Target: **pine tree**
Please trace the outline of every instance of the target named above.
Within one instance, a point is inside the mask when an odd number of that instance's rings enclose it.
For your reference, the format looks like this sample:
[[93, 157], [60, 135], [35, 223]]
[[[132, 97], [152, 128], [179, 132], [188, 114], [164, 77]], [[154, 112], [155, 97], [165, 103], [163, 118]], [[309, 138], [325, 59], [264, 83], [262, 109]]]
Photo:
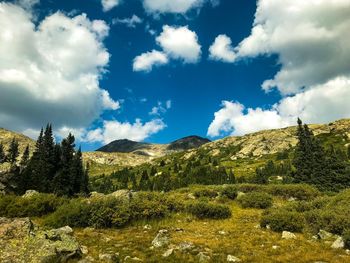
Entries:
[[14, 137], [11, 142], [8, 150], [7, 159], [11, 164], [12, 165], [14, 165], [16, 162], [19, 155], [19, 147], [18, 142]]
[[0, 143], [0, 164], [4, 163], [6, 160], [6, 156], [3, 145], [4, 144]]
[[21, 170], [22, 170], [28, 165], [30, 152], [29, 145], [27, 145], [23, 153], [20, 163]]
[[151, 188], [150, 180], [147, 170], [144, 170], [142, 173], [141, 178], [139, 184], [139, 189], [144, 191], [151, 190], [150, 188]]

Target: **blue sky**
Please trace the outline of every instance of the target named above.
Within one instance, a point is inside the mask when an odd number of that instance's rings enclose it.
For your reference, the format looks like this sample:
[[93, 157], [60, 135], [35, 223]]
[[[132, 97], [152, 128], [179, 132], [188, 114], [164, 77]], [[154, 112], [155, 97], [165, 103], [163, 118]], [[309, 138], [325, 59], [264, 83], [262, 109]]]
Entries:
[[[349, 117], [350, 110], [347, 101], [350, 97], [349, 88], [349, 45], [345, 33], [350, 26], [345, 10], [350, 10], [350, 4], [342, 0], [306, 4], [302, 0], [286, 1], [283, 6], [278, 0], [270, 1], [223, 0], [219, 1], [201, 0], [178, 1], [138, 0], [119, 1], [115, 0], [66, 0], [54, 1], [20, 0], [16, 1], [0, 1], [2, 12], [0, 35], [4, 43], [0, 51], [4, 63], [0, 63], [0, 90], [4, 95], [0, 102], [7, 106], [0, 109], [0, 126], [22, 132], [33, 137], [44, 122], [52, 122], [59, 138], [70, 131], [75, 133], [84, 150], [91, 150], [114, 139], [126, 138], [159, 143], [166, 143], [188, 135], [197, 135], [216, 139], [229, 135], [239, 135], [264, 129], [282, 127], [294, 124], [297, 117], [301, 117], [308, 122], [325, 122], [340, 118]], [[145, 59], [142, 55], [153, 50], [157, 53], [158, 64]], [[141, 68], [134, 65], [138, 57]], [[327, 13], [327, 19], [319, 19]], [[136, 22], [130, 25], [132, 16]], [[17, 20], [23, 22], [10, 23]]]

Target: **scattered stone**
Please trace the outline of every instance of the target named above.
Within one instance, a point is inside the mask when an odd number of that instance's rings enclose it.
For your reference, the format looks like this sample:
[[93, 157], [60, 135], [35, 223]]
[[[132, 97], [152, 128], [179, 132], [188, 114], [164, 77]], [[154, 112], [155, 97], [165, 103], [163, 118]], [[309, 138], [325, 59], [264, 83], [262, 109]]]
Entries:
[[39, 192], [34, 190], [27, 190], [23, 196], [22, 194], [22, 198], [27, 198], [29, 199], [33, 197], [34, 196], [39, 194]]
[[74, 231], [73, 230], [72, 228], [68, 226], [64, 226], [64, 227], [59, 228], [55, 230], [57, 232], [61, 234], [63, 234], [72, 235]]
[[237, 194], [237, 199], [238, 199], [246, 194], [244, 192], [240, 192], [240, 190]]
[[277, 248], [278, 250], [279, 246], [275, 245], [271, 247], [273, 248], [272, 249], [276, 250]]
[[321, 229], [318, 234], [319, 239], [320, 239], [324, 240], [333, 238], [333, 234]]
[[197, 257], [199, 262], [209, 262], [211, 258], [203, 252], [199, 252], [196, 257]]
[[282, 234], [282, 239], [288, 239], [286, 240], [292, 239], [296, 239], [296, 235], [294, 233], [286, 231], [283, 231]]
[[226, 235], [226, 232], [224, 231], [219, 231], [218, 233], [221, 235]]
[[241, 262], [241, 259], [238, 258], [232, 255], [228, 255], [227, 258], [227, 262]]
[[271, 229], [270, 225], [266, 225], [266, 229], [269, 230]]
[[346, 249], [345, 252], [347, 255], [350, 255], [350, 250], [348, 249]]
[[124, 262], [134, 261], [135, 262], [142, 262], [142, 260], [140, 258], [136, 257], [131, 258], [130, 256], [126, 256], [124, 259]]
[[193, 200], [197, 198], [191, 193], [190, 192], [187, 196], [188, 198]]
[[184, 241], [186, 242], [181, 242], [176, 248], [181, 251], [183, 252], [185, 251], [189, 251], [195, 248], [194, 244], [192, 242], [188, 242]]
[[126, 201], [128, 201], [132, 198], [133, 194], [133, 192], [129, 190], [119, 190], [117, 191], [116, 191], [108, 195], [109, 196], [116, 197], [114, 198], [122, 199]]
[[157, 235], [152, 242], [152, 245], [156, 248], [162, 247], [169, 244], [169, 237], [168, 230], [162, 229], [164, 230], [159, 230], [158, 234]]
[[261, 228], [260, 224], [258, 224], [254, 226], [254, 228], [259, 229]]
[[110, 254], [106, 253], [104, 254], [100, 254], [99, 256], [99, 260], [105, 262], [112, 262], [110, 263], [114, 262], [112, 263], [117, 262], [119, 262], [119, 259], [118, 254]]
[[88, 254], [88, 248], [85, 246], [81, 246], [81, 250], [84, 255]]
[[147, 224], [142, 228], [146, 230], [151, 230], [152, 229], [151, 225]]
[[296, 201], [297, 199], [293, 197], [291, 197], [286, 201], [293, 202], [291, 201]]
[[337, 249], [342, 248], [344, 248], [344, 244], [345, 245], [343, 240], [342, 237], [338, 237], [333, 243], [331, 246], [331, 248]]
[[165, 257], [169, 257], [171, 254], [172, 256], [172, 254], [174, 250], [175, 249], [171, 248], [169, 249], [165, 252], [164, 252], [162, 256]]

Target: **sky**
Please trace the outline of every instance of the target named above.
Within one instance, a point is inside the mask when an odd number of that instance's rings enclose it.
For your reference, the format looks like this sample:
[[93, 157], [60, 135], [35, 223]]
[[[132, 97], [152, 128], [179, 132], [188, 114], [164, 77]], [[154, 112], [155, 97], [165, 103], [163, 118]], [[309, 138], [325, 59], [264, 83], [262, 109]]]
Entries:
[[257, 0], [59, 0], [18, 0], [14, 1], [0, 1], [0, 127], [18, 131], [36, 139], [41, 127], [51, 122], [58, 140], [72, 131], [84, 151], [93, 150], [116, 139], [126, 139], [158, 143], [166, 143], [188, 135], [199, 135], [213, 140], [232, 135], [241, 135], [265, 129], [279, 128], [294, 125], [299, 116], [305, 123], [326, 123], [338, 119], [350, 117], [350, 0]]

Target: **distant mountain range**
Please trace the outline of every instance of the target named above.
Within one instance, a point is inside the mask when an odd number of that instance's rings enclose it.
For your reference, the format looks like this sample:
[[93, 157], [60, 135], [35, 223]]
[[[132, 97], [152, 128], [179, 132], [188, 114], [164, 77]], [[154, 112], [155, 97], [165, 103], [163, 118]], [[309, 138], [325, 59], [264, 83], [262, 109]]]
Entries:
[[203, 144], [211, 142], [209, 139], [198, 136], [188, 136], [183, 138], [182, 138], [168, 144], [156, 144], [141, 142], [137, 142], [126, 139], [112, 141], [112, 142], [96, 150], [102, 152], [113, 153], [111, 152], [129, 153], [133, 152], [137, 154], [144, 155], [153, 155], [146, 153], [155, 148], [159, 149], [161, 148], [165, 151], [182, 151], [197, 148], [203, 145]]

